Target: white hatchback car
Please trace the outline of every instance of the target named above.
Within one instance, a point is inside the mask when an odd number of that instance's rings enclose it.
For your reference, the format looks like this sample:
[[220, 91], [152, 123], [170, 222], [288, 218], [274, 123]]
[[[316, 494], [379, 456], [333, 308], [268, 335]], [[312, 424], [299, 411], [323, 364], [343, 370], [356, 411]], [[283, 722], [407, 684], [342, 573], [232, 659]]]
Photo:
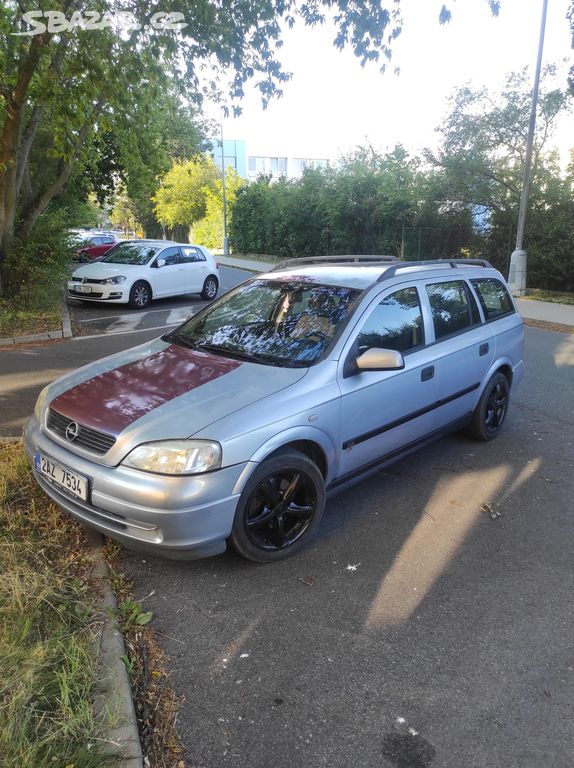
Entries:
[[204, 300], [215, 299], [220, 282], [218, 266], [210, 252], [202, 246], [159, 240], [134, 240], [119, 242], [99, 260], [76, 269], [68, 283], [68, 297], [84, 301], [99, 301], [113, 303], [128, 303], [133, 309], [145, 309], [153, 299], [198, 292]]

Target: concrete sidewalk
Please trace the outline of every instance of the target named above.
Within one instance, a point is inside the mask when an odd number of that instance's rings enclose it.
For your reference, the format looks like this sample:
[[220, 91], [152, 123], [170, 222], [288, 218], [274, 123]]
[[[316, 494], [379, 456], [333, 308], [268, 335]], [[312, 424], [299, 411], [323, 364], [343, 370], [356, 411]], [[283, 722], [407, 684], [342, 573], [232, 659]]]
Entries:
[[271, 262], [243, 259], [221, 255], [216, 255], [215, 258], [219, 265], [231, 267], [257, 272], [264, 272], [272, 269], [277, 265]]
[[540, 321], [570, 326], [574, 326], [574, 305], [551, 302], [547, 302], [533, 299], [515, 299], [519, 310], [523, 318]]
[[[515, 299], [522, 318], [574, 327], [574, 305], [540, 301], [533, 299]], [[225, 266], [234, 267], [257, 272], [262, 272], [272, 269], [276, 264], [262, 261], [243, 259], [221, 255], [217, 257], [218, 263]]]

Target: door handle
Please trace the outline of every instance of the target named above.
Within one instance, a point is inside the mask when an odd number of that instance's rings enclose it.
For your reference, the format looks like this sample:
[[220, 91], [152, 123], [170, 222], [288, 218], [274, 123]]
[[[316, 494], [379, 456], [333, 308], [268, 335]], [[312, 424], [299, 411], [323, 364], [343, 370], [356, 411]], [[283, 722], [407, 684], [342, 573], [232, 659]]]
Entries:
[[479, 346], [479, 355], [482, 356], [486, 355], [489, 351], [489, 345], [488, 343], [484, 343]]
[[434, 366], [430, 366], [423, 369], [422, 368], [421, 375], [421, 381], [427, 381], [433, 378], [434, 376], [435, 371], [435, 367]]

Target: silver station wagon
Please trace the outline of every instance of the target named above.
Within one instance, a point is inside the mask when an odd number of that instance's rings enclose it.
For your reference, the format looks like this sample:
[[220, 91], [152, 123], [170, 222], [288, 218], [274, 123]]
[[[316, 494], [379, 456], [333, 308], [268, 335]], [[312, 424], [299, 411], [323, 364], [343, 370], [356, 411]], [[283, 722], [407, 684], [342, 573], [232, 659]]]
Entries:
[[465, 260], [401, 262], [391, 257], [335, 257], [295, 261], [246, 281], [161, 338], [93, 363], [57, 380], [43, 390], [25, 430], [25, 447], [38, 483], [64, 511], [131, 548], [149, 550], [167, 557], [194, 558], [223, 553], [228, 543], [247, 559], [267, 563], [295, 553], [309, 540], [319, 525], [328, 491], [398, 459], [446, 433], [465, 428], [471, 436], [488, 442], [498, 434], [507, 414], [510, 390], [522, 379], [523, 324], [502, 276], [486, 262]]

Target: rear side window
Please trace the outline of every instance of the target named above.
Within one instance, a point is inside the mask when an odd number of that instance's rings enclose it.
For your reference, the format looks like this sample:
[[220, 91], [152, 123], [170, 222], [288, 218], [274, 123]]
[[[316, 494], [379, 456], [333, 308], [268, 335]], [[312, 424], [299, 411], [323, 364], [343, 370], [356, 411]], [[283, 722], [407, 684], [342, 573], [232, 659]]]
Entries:
[[477, 304], [463, 281], [449, 281], [426, 286], [431, 309], [436, 340], [462, 331], [480, 322]]
[[498, 280], [494, 278], [483, 278], [470, 280], [477, 293], [486, 319], [492, 320], [514, 312], [514, 308], [510, 297], [504, 285]]
[[410, 287], [393, 293], [387, 297], [375, 308], [358, 335], [359, 354], [373, 347], [398, 351], [403, 353], [420, 346], [424, 343], [422, 315], [416, 287]]
[[181, 249], [183, 263], [190, 263], [202, 261], [206, 261], [204, 254], [196, 248], [185, 246], [187, 247], [181, 247], [180, 251]]

